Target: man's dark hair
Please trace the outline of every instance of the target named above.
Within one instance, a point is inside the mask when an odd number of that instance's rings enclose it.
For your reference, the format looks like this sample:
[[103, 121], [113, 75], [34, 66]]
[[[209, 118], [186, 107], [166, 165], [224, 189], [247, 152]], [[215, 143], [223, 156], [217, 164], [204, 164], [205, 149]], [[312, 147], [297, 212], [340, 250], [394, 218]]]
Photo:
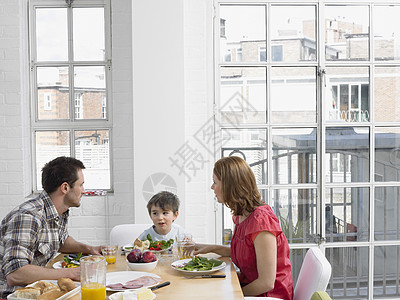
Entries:
[[67, 182], [71, 188], [73, 187], [78, 178], [78, 174], [77, 174], [80, 169], [85, 169], [85, 167], [81, 161], [77, 159], [70, 157], [61, 156], [45, 164], [42, 170], [42, 186], [45, 191], [49, 194], [55, 191], [62, 183]]
[[149, 215], [151, 215], [151, 209], [153, 205], [159, 207], [163, 210], [172, 210], [175, 214], [179, 209], [180, 202], [178, 197], [174, 194], [170, 192], [166, 191], [161, 191], [153, 196], [149, 201], [147, 205], [147, 210], [148, 208]]

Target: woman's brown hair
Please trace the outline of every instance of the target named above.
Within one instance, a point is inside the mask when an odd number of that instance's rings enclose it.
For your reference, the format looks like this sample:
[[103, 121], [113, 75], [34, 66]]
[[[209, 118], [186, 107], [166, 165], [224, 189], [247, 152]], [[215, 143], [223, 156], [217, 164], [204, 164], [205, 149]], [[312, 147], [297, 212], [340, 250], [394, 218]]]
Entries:
[[261, 200], [261, 196], [257, 188], [255, 176], [249, 165], [241, 158], [236, 156], [231, 156], [222, 158], [215, 163], [213, 171], [215, 175], [221, 182], [224, 203], [231, 211], [233, 215], [241, 215], [246, 212], [251, 213], [255, 208], [264, 204]]

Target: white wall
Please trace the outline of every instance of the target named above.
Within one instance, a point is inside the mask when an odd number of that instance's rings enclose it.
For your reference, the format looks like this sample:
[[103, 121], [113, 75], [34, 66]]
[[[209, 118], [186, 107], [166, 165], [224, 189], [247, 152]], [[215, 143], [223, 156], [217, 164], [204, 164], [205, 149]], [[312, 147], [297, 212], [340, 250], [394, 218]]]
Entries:
[[[214, 200], [209, 186], [211, 177], [210, 172], [214, 157], [208, 150], [213, 147], [209, 145], [204, 146], [197, 142], [193, 135], [204, 126], [212, 115], [212, 66], [211, 61], [212, 50], [211, 1], [177, 1], [134, 1], [132, 10], [133, 30], [133, 51], [134, 137], [135, 216], [137, 222], [149, 222], [146, 205], [152, 191], [156, 192], [165, 188], [177, 193], [181, 200], [180, 215], [176, 222], [182, 225], [199, 240], [214, 239]], [[149, 178], [163, 181], [154, 183], [154, 190], [149, 183]], [[207, 24], [206, 19], [210, 20]]]
[[21, 202], [26, 193], [30, 188], [29, 177], [30, 179], [29, 162], [30, 152], [28, 140], [29, 135], [26, 116], [28, 106], [27, 95], [28, 78], [27, 67], [27, 54], [26, 29], [20, 19], [26, 17], [26, 10], [23, 9], [23, 0], [18, 1], [2, 1], [0, 7], [0, 216], [3, 217], [5, 213]]
[[[214, 160], [212, 141], [199, 140], [199, 132], [212, 123], [213, 84], [212, 73], [212, 0], [138, 1], [121, 0], [112, 2], [112, 29], [113, 61], [112, 68], [113, 110], [112, 153], [114, 192], [105, 197], [84, 197], [80, 208], [71, 209], [70, 232], [79, 241], [100, 244], [107, 241], [110, 228], [116, 224], [132, 222], [148, 224], [150, 220], [145, 207], [150, 193], [142, 194], [149, 188], [148, 179], [158, 178], [154, 174], [160, 173], [169, 175], [176, 184], [176, 191], [182, 202], [178, 223], [194, 234], [197, 241], [213, 241], [215, 237], [215, 218], [213, 194], [210, 189], [212, 168]], [[10, 210], [31, 195], [30, 145], [28, 80], [29, 70], [27, 51], [27, 28], [26, 23], [27, 1], [1, 0], [0, 11], [0, 220]], [[186, 167], [181, 170], [172, 164], [171, 159]], [[177, 154], [184, 150], [186, 162]]]
[[[182, 196], [186, 190], [183, 176], [176, 176], [169, 159], [184, 142], [185, 138], [185, 126], [184, 69], [183, 40], [183, 9], [182, 0], [178, 1], [136, 1], [132, 2], [133, 40], [133, 93], [134, 105], [133, 109], [134, 131], [133, 138], [135, 147], [134, 148], [135, 217], [138, 222], [148, 223], [149, 219], [146, 207], [148, 198], [153, 194], [166, 188]], [[184, 216], [181, 216], [177, 221], [184, 222]], [[144, 196], [142, 192], [148, 192], [148, 197]], [[148, 178], [153, 180], [145, 182]]]

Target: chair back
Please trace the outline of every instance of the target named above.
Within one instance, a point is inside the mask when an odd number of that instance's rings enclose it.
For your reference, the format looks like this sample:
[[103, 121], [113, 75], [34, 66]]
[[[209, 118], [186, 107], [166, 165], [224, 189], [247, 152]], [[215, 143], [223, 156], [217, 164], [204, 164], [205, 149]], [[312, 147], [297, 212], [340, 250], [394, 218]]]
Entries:
[[142, 232], [151, 226], [153, 225], [151, 224], [119, 224], [121, 225], [117, 225], [111, 229], [110, 236], [110, 244], [115, 245], [124, 246], [128, 244], [133, 243], [139, 236]]
[[316, 291], [325, 291], [328, 284], [331, 276], [332, 268], [329, 262], [319, 248], [315, 247], [311, 247], [307, 252], [303, 261], [298, 278], [294, 291], [294, 296], [293, 300], [309, 300]]

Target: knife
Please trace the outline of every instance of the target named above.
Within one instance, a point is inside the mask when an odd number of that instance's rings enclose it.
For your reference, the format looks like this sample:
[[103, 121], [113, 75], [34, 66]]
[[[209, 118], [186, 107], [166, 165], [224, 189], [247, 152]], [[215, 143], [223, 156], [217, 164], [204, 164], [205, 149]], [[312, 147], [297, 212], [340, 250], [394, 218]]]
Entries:
[[153, 291], [162, 287], [170, 285], [170, 283], [171, 282], [168, 281], [164, 282], [160, 284], [156, 285], [152, 287], [149, 288]]
[[224, 274], [220, 275], [199, 275], [189, 276], [185, 278], [197, 278], [195, 277], [204, 278], [224, 278], [227, 276]]

